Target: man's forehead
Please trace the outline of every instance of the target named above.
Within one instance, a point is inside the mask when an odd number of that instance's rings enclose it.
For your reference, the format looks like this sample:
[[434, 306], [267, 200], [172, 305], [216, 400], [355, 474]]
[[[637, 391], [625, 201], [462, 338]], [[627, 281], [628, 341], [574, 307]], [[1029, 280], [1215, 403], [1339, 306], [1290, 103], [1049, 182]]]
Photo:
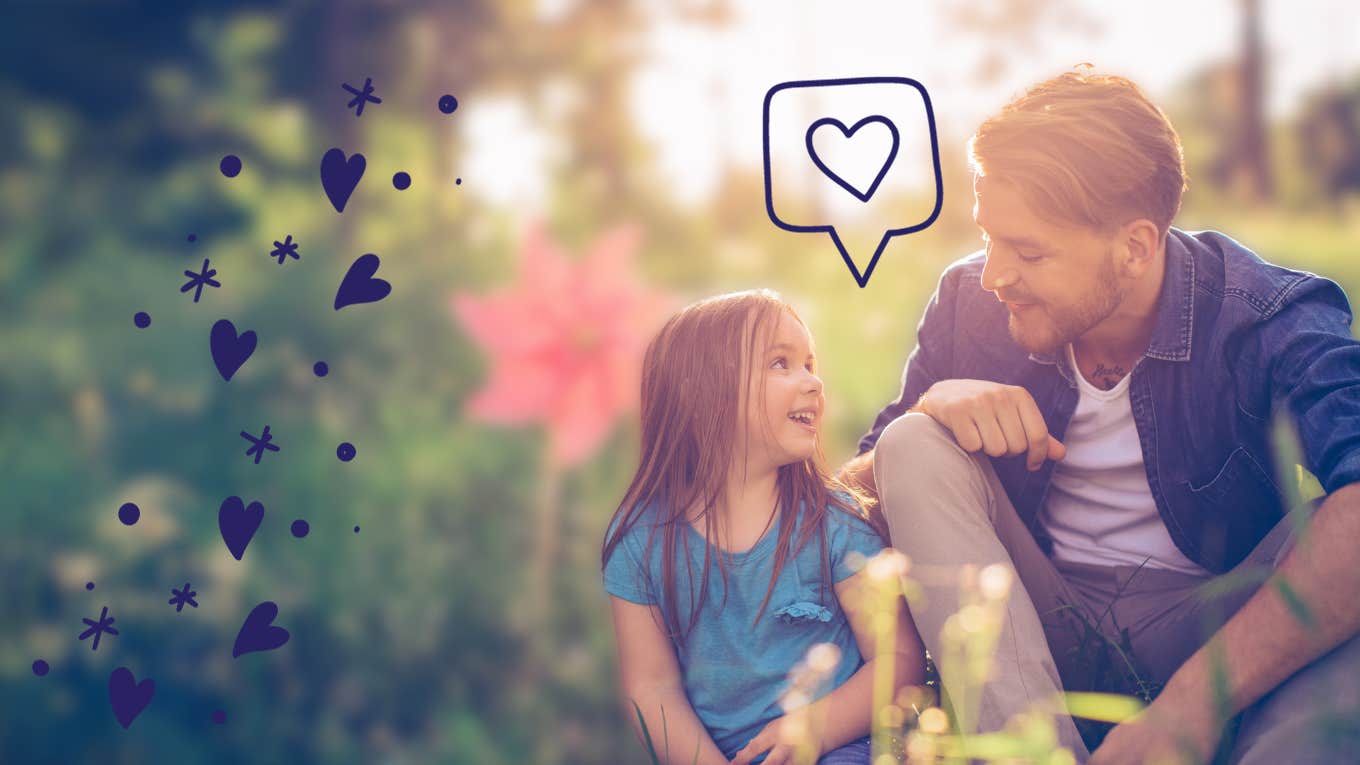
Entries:
[[1018, 241], [1027, 239], [1037, 241], [1061, 237], [1060, 228], [1042, 219], [1033, 212], [1015, 186], [1007, 181], [981, 176], [974, 176], [974, 204], [972, 212], [974, 222], [992, 237]]

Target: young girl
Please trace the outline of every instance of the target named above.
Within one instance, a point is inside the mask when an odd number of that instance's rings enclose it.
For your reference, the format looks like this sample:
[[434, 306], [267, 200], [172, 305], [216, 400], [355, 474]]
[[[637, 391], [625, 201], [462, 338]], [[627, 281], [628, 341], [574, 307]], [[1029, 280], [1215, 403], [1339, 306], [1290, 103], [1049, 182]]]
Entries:
[[[639, 711], [662, 762], [708, 765], [793, 762], [781, 702], [789, 674], [816, 644], [832, 643], [828, 691], [807, 708], [819, 764], [868, 763], [874, 645], [869, 615], [850, 595], [863, 577], [850, 567], [853, 552], [870, 558], [885, 547], [886, 529], [880, 516], [873, 520], [826, 469], [818, 438], [825, 402], [809, 332], [791, 308], [772, 292], [763, 290], [718, 296], [691, 305], [670, 319], [649, 346], [643, 363], [641, 463], [609, 527], [602, 555], [605, 589], [610, 595], [619, 656], [623, 706], [640, 735]], [[896, 601], [895, 687], [924, 682], [924, 648], [900, 598]]]

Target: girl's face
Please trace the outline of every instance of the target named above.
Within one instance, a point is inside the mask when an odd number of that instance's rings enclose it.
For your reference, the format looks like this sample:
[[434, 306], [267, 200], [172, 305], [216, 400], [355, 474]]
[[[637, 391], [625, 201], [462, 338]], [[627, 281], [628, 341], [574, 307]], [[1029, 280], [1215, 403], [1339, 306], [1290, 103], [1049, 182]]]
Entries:
[[752, 366], [752, 379], [744, 417], [747, 468], [774, 467], [806, 460], [815, 454], [817, 435], [825, 405], [822, 381], [816, 374], [813, 340], [805, 327], [789, 311], [782, 311], [771, 341], [765, 348], [758, 348]]

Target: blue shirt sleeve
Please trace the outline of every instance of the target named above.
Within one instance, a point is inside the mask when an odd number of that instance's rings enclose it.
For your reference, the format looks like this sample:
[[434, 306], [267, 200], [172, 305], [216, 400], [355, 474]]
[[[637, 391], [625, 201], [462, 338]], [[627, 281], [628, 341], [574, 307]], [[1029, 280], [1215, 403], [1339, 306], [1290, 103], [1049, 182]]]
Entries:
[[1360, 480], [1360, 343], [1351, 336], [1351, 311], [1344, 292], [1332, 281], [1315, 277], [1303, 281], [1280, 310], [1263, 323], [1256, 339], [1258, 352], [1269, 361], [1273, 403], [1284, 405], [1296, 424], [1307, 468], [1316, 475], [1327, 493]]
[[886, 426], [909, 410], [936, 381], [950, 378], [955, 327], [955, 308], [960, 271], [957, 265], [945, 270], [917, 328], [917, 345], [908, 357], [902, 376], [902, 388], [898, 398], [885, 406], [876, 417], [871, 429], [861, 437], [858, 447], [860, 454], [872, 449]]
[[[647, 521], [643, 517], [634, 524], [615, 547], [606, 563], [603, 575], [605, 591], [609, 594], [631, 602], [646, 605], [658, 605], [658, 599], [649, 591], [645, 549], [647, 538]], [[606, 541], [611, 538], [617, 525], [617, 519], [611, 525], [606, 535]]]
[[855, 555], [857, 553], [865, 559], [872, 557], [885, 548], [883, 541], [867, 522], [840, 509], [832, 507], [827, 509], [828, 542], [833, 582], [839, 582], [859, 572], [864, 560]]

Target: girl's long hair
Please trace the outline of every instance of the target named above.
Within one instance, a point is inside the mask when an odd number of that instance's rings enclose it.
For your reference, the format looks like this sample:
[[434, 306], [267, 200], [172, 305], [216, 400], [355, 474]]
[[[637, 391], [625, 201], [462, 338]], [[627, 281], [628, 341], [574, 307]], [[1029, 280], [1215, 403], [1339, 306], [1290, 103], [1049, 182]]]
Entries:
[[[780, 318], [786, 312], [801, 322], [795, 311], [771, 290], [755, 290], [716, 296], [688, 306], [670, 319], [650, 343], [644, 356], [641, 395], [641, 452], [639, 466], [611, 521], [612, 533], [603, 541], [602, 566], [606, 564], [620, 542], [651, 507], [656, 521], [648, 531], [643, 571], [645, 589], [660, 603], [666, 631], [680, 648], [696, 624], [708, 591], [712, 545], [705, 544], [702, 572], [696, 595], [686, 518], [697, 508], [707, 540], [718, 540], [717, 513], [740, 439], [741, 402], [748, 401], [752, 384], [764, 391], [762, 374], [752, 374], [758, 355], [772, 340]], [[885, 542], [889, 536], [881, 514], [866, 510], [867, 503], [852, 489], [833, 478], [827, 468], [819, 438], [815, 453], [808, 459], [779, 467], [776, 481], [779, 534], [771, 579], [755, 619], [763, 613], [784, 564], [816, 536], [821, 548], [823, 597], [831, 576], [823, 519], [830, 506], [868, 521]], [[687, 568], [689, 619], [681, 625], [675, 566], [678, 549]], [[659, 536], [663, 581], [653, 582], [649, 560]], [[726, 600], [728, 573], [723, 554], [716, 555]]]

